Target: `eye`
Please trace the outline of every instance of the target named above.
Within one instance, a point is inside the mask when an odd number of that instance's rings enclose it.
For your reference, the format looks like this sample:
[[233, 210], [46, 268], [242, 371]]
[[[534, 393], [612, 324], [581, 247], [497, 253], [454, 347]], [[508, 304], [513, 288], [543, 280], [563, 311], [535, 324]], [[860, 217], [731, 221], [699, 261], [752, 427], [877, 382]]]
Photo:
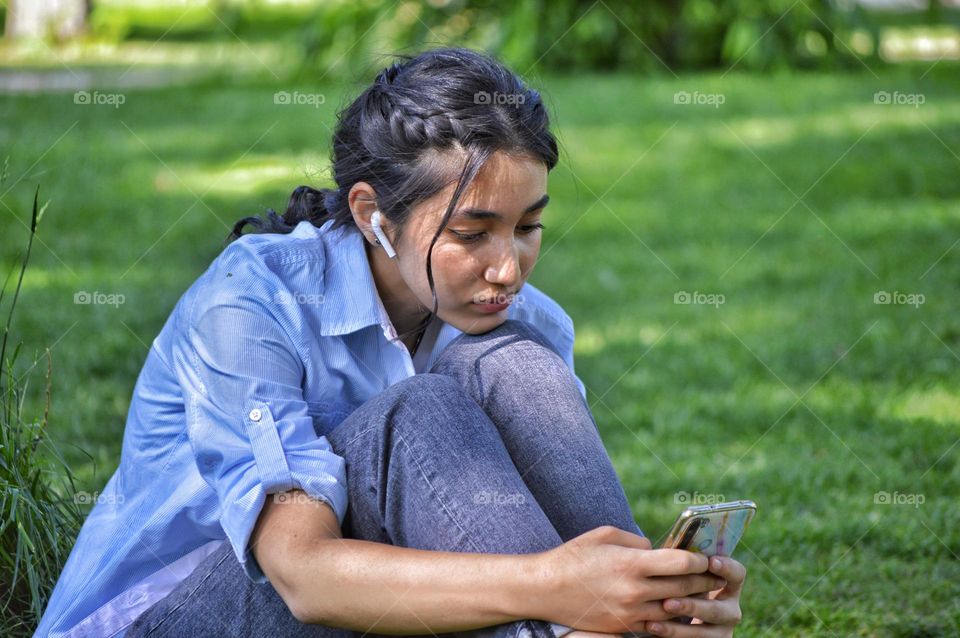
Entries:
[[543, 229], [546, 227], [540, 223], [534, 223], [536, 224], [521, 226], [520, 228], [521, 232], [529, 234], [539, 229]]
[[452, 229], [449, 229], [459, 240], [465, 243], [472, 243], [477, 241], [483, 236], [484, 232], [471, 234], [461, 233]]
[[[486, 232], [472, 233], [464, 233], [456, 231], [452, 229], [447, 229], [463, 243], [475, 243], [482, 239]], [[519, 231], [524, 234], [529, 234], [534, 232], [537, 230], [545, 228], [544, 224], [536, 223], [517, 227]]]

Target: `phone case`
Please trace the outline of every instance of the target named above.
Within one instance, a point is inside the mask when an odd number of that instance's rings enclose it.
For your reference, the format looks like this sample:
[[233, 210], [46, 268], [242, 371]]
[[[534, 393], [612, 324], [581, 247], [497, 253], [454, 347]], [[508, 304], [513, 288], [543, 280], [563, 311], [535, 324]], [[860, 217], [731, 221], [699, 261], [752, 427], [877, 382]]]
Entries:
[[675, 548], [702, 553], [708, 557], [716, 555], [730, 556], [756, 513], [756, 504], [751, 501], [742, 500], [728, 503], [689, 507], [679, 516], [675, 525], [661, 547]]

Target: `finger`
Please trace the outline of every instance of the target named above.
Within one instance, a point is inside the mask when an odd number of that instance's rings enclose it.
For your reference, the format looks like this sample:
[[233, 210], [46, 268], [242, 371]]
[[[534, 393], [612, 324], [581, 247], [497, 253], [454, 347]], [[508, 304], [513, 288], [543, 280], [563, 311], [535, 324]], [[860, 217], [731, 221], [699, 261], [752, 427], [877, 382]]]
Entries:
[[746, 575], [746, 569], [744, 565], [731, 557], [723, 556], [713, 556], [709, 562], [709, 571], [728, 580], [730, 582], [742, 583]]
[[730, 627], [710, 625], [688, 625], [680, 623], [668, 621], [653, 621], [645, 623], [645, 630], [650, 633], [656, 636], [665, 636], [675, 638], [728, 638], [731, 634]]
[[723, 588], [725, 584], [723, 580], [708, 574], [702, 575], [658, 577], [650, 579], [651, 585], [649, 598], [660, 600], [668, 598], [676, 598], [687, 597], [697, 594]]
[[707, 557], [702, 554], [685, 550], [671, 549], [658, 549], [645, 552], [638, 559], [638, 566], [637, 571], [643, 576], [672, 576], [690, 574], [699, 574], [707, 571], [709, 566]]
[[626, 547], [638, 549], [649, 550], [652, 548], [652, 544], [647, 537], [611, 526], [606, 526], [605, 530], [609, 536], [607, 540], [608, 542]]
[[715, 556], [709, 560], [709, 571], [725, 579], [728, 583], [721, 595], [725, 597], [737, 595], [740, 591], [746, 576], [746, 569], [744, 565], [732, 558], [726, 557]]
[[664, 610], [673, 614], [693, 617], [709, 624], [724, 625], [737, 625], [742, 618], [738, 599], [718, 600], [708, 600], [691, 597], [685, 598], [669, 598], [663, 601]]
[[662, 598], [642, 603], [638, 606], [631, 607], [631, 611], [634, 612], [636, 618], [641, 618], [645, 621], [654, 621], [671, 620], [676, 621], [681, 616], [675, 613], [670, 613], [664, 610]]

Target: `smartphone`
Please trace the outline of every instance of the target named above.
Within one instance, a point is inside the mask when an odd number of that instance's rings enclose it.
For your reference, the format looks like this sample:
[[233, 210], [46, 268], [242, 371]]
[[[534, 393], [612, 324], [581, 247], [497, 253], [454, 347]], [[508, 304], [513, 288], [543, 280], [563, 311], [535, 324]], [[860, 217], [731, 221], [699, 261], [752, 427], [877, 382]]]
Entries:
[[751, 500], [740, 500], [732, 502], [688, 507], [680, 513], [661, 548], [681, 549], [701, 553], [709, 557], [716, 555], [730, 556], [756, 513], [757, 505]]
[[[757, 505], [748, 499], [731, 502], [698, 506], [689, 506], [681, 512], [660, 548], [681, 549], [702, 553], [708, 557], [716, 555], [730, 556], [756, 513]], [[646, 632], [631, 632], [622, 634], [629, 638], [652, 638], [655, 636]], [[684, 624], [690, 624], [694, 618], [687, 616], [682, 616], [671, 619]], [[691, 597], [706, 597], [705, 592]]]

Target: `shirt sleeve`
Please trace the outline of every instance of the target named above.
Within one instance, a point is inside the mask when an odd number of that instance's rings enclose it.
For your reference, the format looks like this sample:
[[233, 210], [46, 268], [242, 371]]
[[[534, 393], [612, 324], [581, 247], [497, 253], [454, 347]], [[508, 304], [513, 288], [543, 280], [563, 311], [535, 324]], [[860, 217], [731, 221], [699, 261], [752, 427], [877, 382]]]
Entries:
[[302, 391], [303, 365], [284, 326], [284, 311], [271, 302], [279, 285], [268, 273], [225, 268], [216, 272], [186, 307], [174, 339], [172, 365], [184, 395], [188, 437], [200, 475], [217, 492], [220, 523], [244, 571], [254, 582], [267, 582], [247, 545], [267, 494], [299, 488], [312, 498], [329, 503], [342, 526], [348, 503], [345, 460], [334, 452], [326, 437], [317, 437]]
[[575, 332], [572, 321], [570, 321], [565, 335], [566, 341], [566, 345], [562, 350], [564, 360], [573, 374], [578, 387], [582, 396], [586, 399], [586, 391], [585, 386], [581, 379], [576, 375], [574, 367], [574, 350]]

